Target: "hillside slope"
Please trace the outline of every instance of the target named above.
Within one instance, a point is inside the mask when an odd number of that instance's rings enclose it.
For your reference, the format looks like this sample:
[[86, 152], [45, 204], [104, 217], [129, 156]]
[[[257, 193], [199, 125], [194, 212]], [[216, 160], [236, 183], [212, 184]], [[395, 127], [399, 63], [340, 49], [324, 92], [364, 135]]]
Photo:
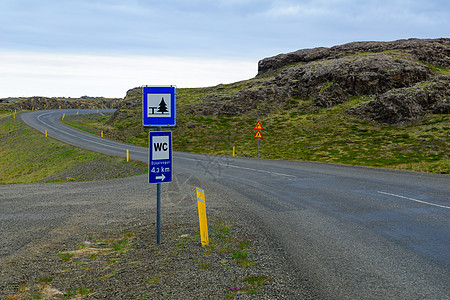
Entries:
[[[174, 143], [176, 150], [215, 154], [230, 155], [233, 146], [237, 146], [237, 154], [243, 156], [256, 156], [253, 126], [259, 119], [264, 127], [261, 154], [265, 158], [295, 159], [408, 169], [445, 173], [449, 171], [450, 107], [450, 38], [432, 40], [413, 39], [390, 42], [359, 42], [328, 48], [307, 49], [260, 60], [258, 74], [255, 78], [231, 84], [195, 89], [178, 89], [177, 100], [177, 126], [174, 130]], [[109, 133], [119, 139], [143, 145], [147, 143], [147, 132], [142, 129], [141, 110], [142, 100], [139, 87], [128, 91], [122, 109], [118, 110], [106, 124], [110, 127], [117, 128]]]
[[[363, 106], [354, 112], [382, 123], [397, 123], [416, 119], [426, 112], [444, 114], [450, 113], [450, 102], [445, 100], [449, 97], [450, 38], [436, 40], [407, 40], [388, 43], [377, 42], [355, 43], [329, 48], [321, 48], [302, 50], [289, 54], [264, 59], [260, 61], [258, 75], [253, 82], [233, 95], [220, 96], [220, 93], [206, 100], [200, 111], [204, 114], [225, 114], [232, 115], [263, 107], [270, 113], [270, 106], [283, 107], [289, 106], [295, 100], [312, 101], [311, 107], [315, 108], [332, 107], [345, 102], [355, 97], [364, 97], [375, 102]], [[407, 94], [412, 106], [420, 106], [422, 109], [401, 109], [402, 104], [384, 94], [395, 89], [395, 94]], [[408, 89], [418, 84], [419, 89], [424, 86], [429, 93], [413, 97]], [[420, 101], [422, 96], [427, 97], [427, 101]], [[432, 79], [440, 75], [438, 80]]]

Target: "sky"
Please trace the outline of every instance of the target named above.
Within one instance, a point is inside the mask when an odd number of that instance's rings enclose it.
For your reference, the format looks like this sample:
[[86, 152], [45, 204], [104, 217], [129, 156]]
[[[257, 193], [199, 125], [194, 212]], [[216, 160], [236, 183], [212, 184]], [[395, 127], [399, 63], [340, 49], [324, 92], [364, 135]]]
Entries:
[[408, 38], [429, 38], [450, 37], [450, 1], [446, 0], [280, 0], [58, 0], [0, 0], [0, 98], [36, 96], [59, 97], [101, 96], [108, 97], [124, 97], [128, 89], [144, 85], [175, 85], [180, 88], [187, 87], [203, 87], [249, 79], [256, 75], [258, 61], [264, 58], [305, 48], [328, 47], [355, 41], [389, 41]]

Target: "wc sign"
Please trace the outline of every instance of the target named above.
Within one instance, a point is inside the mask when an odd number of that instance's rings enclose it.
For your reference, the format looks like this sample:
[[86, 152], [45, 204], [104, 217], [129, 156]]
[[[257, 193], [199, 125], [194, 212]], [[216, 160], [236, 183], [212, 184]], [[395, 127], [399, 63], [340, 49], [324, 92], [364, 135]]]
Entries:
[[157, 183], [172, 182], [172, 132], [168, 131], [158, 131], [156, 132], [149, 132], [149, 183]]

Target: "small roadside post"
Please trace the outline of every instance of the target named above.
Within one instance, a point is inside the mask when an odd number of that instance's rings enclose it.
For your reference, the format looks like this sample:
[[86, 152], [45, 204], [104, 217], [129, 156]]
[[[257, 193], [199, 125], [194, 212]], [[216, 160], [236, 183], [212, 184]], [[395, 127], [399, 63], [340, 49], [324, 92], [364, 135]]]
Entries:
[[162, 131], [162, 127], [175, 127], [176, 106], [175, 102], [176, 92], [176, 88], [173, 84], [169, 86], [142, 86], [143, 108], [142, 106], [143, 116], [143, 126], [149, 128], [156, 128], [157, 132], [149, 132], [149, 184], [157, 184], [157, 197], [156, 238], [157, 244], [161, 244], [161, 183], [172, 182], [172, 131]]
[[200, 232], [201, 238], [201, 242], [202, 246], [208, 246], [209, 244], [208, 230], [207, 221], [206, 211], [205, 194], [204, 190], [201, 189], [197, 187], [196, 189], [197, 195], [197, 201], [199, 220]]
[[257, 131], [254, 136], [255, 139], [257, 139], [257, 158], [259, 158], [259, 140], [263, 138], [262, 134], [261, 134], [260, 130], [263, 130], [263, 128], [259, 120], [256, 125], [255, 125], [253, 129]]

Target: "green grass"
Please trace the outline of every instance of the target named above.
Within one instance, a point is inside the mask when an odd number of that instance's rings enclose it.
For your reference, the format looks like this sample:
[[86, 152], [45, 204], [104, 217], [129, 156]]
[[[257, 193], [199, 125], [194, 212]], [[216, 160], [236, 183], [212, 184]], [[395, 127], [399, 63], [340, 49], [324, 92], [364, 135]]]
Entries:
[[66, 261], [70, 261], [74, 255], [73, 253], [58, 253], [58, 256], [61, 260]]
[[433, 70], [438, 74], [441, 75], [450, 75], [450, 71], [449, 69], [442, 66], [437, 66], [424, 62], [420, 62], [425, 65], [429, 68]]
[[129, 245], [131, 240], [134, 235], [135, 234], [129, 233], [122, 238], [110, 241], [110, 246], [108, 247], [112, 248], [113, 251], [118, 251], [122, 252], [127, 250], [129, 249]]
[[[46, 267], [47, 271], [43, 271], [38, 279], [24, 284], [22, 289], [11, 295], [12, 299], [28, 299], [32, 297], [46, 297], [43, 287], [50, 287], [60, 291], [67, 297], [77, 298], [94, 297], [100, 292], [101, 286], [108, 286], [121, 279], [123, 275], [146, 264], [148, 271], [145, 277], [137, 278], [136, 286], [143, 289], [142, 298], [152, 298], [165, 288], [166, 280], [173, 283], [173, 279], [195, 269], [199, 273], [204, 272], [204, 276], [211, 274], [226, 274], [221, 285], [222, 289], [214, 298], [222, 299], [231, 293], [236, 294], [254, 294], [261, 293], [267, 283], [272, 281], [267, 268], [251, 268], [262, 259], [252, 246], [252, 242], [246, 236], [245, 229], [236, 227], [231, 220], [216, 216], [209, 216], [210, 243], [209, 247], [201, 247], [198, 225], [194, 222], [182, 225], [174, 223], [168, 225], [165, 232], [166, 236], [165, 242], [161, 245], [155, 245], [153, 238], [149, 238], [146, 228], [137, 233], [131, 232], [114, 237], [89, 237], [81, 239], [90, 241], [95, 245], [87, 245], [83, 243], [78, 246], [73, 246], [73, 251], [56, 252], [52, 254], [62, 260], [63, 266], [58, 263]], [[180, 296], [186, 287], [190, 289], [195, 287], [188, 285], [180, 286], [179, 292]], [[143, 250], [146, 254], [145, 258], [141, 256]], [[146, 288], [151, 288], [148, 294]], [[99, 280], [105, 282], [98, 284]], [[189, 244], [189, 247], [181, 247]], [[140, 260], [135, 260], [138, 256]]]
[[[261, 79], [253, 79], [232, 84], [200, 89], [177, 89], [177, 126], [172, 130], [174, 150], [179, 151], [231, 156], [235, 146], [237, 157], [256, 157], [256, 141], [253, 137], [255, 133], [253, 126], [260, 120], [264, 128], [260, 142], [260, 158], [287, 160], [311, 161], [361, 166], [378, 167], [434, 173], [450, 173], [450, 116], [445, 114], [439, 115], [425, 115], [419, 120], [409, 124], [390, 126], [365, 121], [347, 113], [348, 109], [374, 99], [368, 96], [352, 97], [345, 103], [326, 109], [313, 108], [311, 99], [295, 97], [288, 100], [285, 107], [270, 107], [269, 114], [267, 104], [262, 104], [257, 108], [244, 114], [232, 115], [205, 115], [195, 112], [213, 95], [224, 95], [230, 98], [241, 89], [258, 87]], [[148, 147], [148, 130], [142, 128], [141, 111], [139, 106], [121, 110], [119, 118], [113, 123], [108, 122], [105, 117], [99, 117], [98, 123], [93, 119], [86, 120], [74, 118], [67, 119], [75, 126], [85, 126], [86, 131], [91, 129], [99, 132], [104, 129], [113, 138], [138, 145]], [[329, 82], [324, 88], [333, 84]]]
[[158, 276], [151, 278], [150, 279], [148, 282], [149, 283], [155, 283], [161, 281], [162, 277], [160, 274], [159, 276]]
[[180, 119], [187, 122], [174, 129], [174, 145], [177, 150], [210, 154], [231, 155], [233, 146], [236, 146], [237, 156], [256, 157], [256, 141], [253, 137], [254, 133], [253, 127], [259, 119], [264, 127], [262, 132], [263, 138], [260, 142], [260, 157], [265, 158], [291, 160], [302, 160], [376, 167], [382, 167], [441, 173], [450, 173], [450, 158], [448, 150], [450, 146], [450, 139], [449, 135], [450, 115], [428, 115], [420, 121], [402, 126], [386, 126], [367, 122], [346, 113], [348, 108], [371, 99], [363, 96], [329, 109], [319, 109], [311, 112], [304, 109], [308, 104], [307, 99], [291, 99], [291, 107], [277, 110], [268, 115], [254, 118], [250, 115], [225, 116], [181, 116]]
[[[22, 183], [37, 182], [72, 169], [77, 166], [82, 164], [99, 163], [103, 165], [107, 165], [106, 169], [111, 173], [109, 177], [121, 177], [117, 171], [128, 167], [124, 158], [107, 156], [103, 154], [92, 152], [71, 146], [58, 141], [51, 138], [47, 138], [42, 134], [30, 128], [18, 120], [18, 118], [14, 119], [9, 112], [0, 111], [0, 184]], [[100, 174], [93, 174], [83, 173], [81, 180], [92, 180], [97, 178]], [[81, 178], [74, 178], [74, 176], [61, 177], [52, 181], [79, 181]], [[142, 170], [146, 170], [146, 163], [131, 162], [135, 166], [139, 166]]]
[[247, 276], [242, 280], [253, 286], [261, 286], [270, 279], [269, 278], [269, 277], [265, 275], [263, 275], [257, 276], [253, 275], [251, 276]]

